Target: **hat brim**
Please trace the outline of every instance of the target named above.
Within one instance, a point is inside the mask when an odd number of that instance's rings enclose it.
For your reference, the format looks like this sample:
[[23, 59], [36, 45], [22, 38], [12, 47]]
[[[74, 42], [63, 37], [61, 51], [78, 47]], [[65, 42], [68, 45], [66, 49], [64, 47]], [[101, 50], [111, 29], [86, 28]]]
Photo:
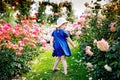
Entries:
[[56, 26], [57, 27], [59, 27], [66, 23], [68, 23], [68, 21], [65, 22], [61, 24]]

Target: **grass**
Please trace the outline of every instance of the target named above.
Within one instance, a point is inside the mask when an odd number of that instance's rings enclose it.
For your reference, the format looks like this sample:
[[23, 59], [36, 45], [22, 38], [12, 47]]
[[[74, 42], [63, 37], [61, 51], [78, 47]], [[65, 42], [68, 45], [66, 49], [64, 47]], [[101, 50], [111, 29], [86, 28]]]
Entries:
[[72, 53], [72, 56], [71, 57], [67, 57], [68, 69], [68, 75], [66, 76], [62, 74], [63, 69], [61, 61], [58, 67], [60, 68], [60, 71], [54, 72], [52, 70], [53, 64], [55, 59], [56, 58], [51, 56], [52, 54], [52, 52], [50, 51], [46, 51], [42, 53], [32, 61], [31, 69], [30, 72], [25, 75], [23, 76], [25, 76], [27, 80], [88, 80], [87, 76], [86, 78], [87, 72], [87, 71], [85, 67], [81, 62], [81, 56], [80, 58], [81, 53], [80, 53], [78, 48], [76, 49], [71, 49]]

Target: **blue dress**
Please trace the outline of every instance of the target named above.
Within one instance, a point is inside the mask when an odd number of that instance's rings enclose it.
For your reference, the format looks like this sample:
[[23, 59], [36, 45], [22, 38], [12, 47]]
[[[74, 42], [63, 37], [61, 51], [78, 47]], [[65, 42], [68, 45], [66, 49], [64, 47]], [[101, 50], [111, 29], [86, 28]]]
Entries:
[[71, 56], [71, 52], [66, 39], [69, 35], [68, 34], [65, 30], [61, 29], [57, 30], [57, 29], [53, 31], [52, 35], [54, 38], [53, 46], [54, 50], [52, 55], [53, 57], [56, 56], [63, 56], [63, 55], [67, 56]]

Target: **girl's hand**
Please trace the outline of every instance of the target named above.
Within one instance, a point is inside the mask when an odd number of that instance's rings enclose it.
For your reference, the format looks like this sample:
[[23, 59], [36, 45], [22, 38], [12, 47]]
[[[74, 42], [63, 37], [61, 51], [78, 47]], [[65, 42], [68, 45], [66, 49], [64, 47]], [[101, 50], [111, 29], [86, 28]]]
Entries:
[[54, 51], [54, 49], [55, 48], [51, 47], [51, 50]]
[[76, 48], [76, 45], [73, 45], [73, 48]]

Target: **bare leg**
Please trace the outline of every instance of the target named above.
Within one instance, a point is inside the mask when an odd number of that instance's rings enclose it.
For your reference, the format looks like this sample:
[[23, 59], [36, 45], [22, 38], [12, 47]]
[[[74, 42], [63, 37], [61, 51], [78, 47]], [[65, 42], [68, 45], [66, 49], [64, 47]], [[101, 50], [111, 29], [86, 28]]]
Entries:
[[65, 76], [67, 73], [67, 67], [66, 56], [61, 56], [61, 60], [63, 65], [64, 71]]
[[53, 70], [57, 69], [58, 63], [60, 62], [61, 58], [62, 57], [57, 57], [54, 63]]

